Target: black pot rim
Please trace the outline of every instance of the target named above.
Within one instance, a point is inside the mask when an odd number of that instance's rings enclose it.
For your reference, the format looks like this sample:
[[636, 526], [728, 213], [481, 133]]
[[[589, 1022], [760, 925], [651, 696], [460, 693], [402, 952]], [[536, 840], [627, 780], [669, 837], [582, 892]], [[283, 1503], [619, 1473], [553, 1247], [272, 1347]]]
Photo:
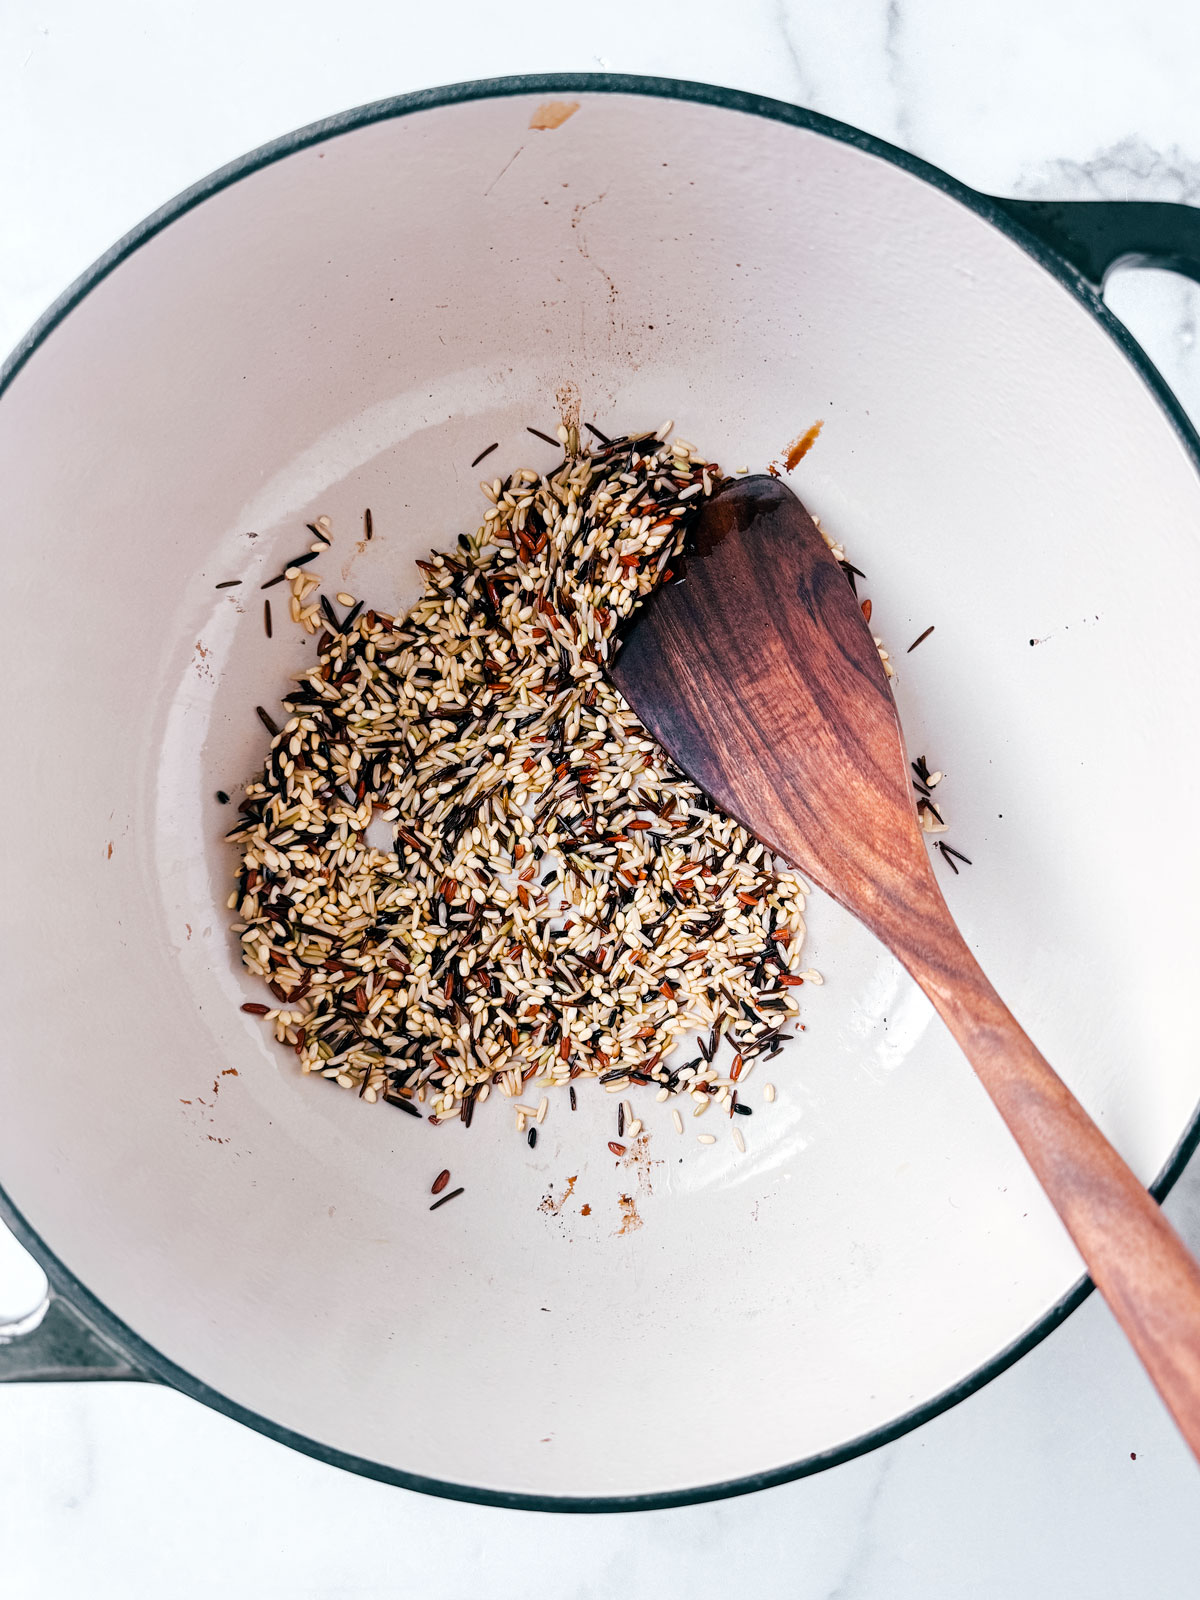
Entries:
[[[212, 173], [159, 208], [101, 256], [37, 321], [0, 368], [0, 398], [45, 339], [110, 272], [167, 226], [221, 190], [283, 158], [354, 129], [419, 111], [484, 99], [528, 94], [619, 93], [693, 102], [750, 114], [812, 131], [885, 159], [966, 205], [1020, 245], [1082, 302], [1136, 367], [1200, 471], [1200, 439], [1173, 393], [1124, 326], [1107, 310], [1099, 293], [1070, 265], [1012, 219], [997, 202], [954, 179], [940, 169], [872, 135], [818, 113], [749, 92], [689, 81], [619, 74], [554, 73], [469, 81], [397, 96], [342, 112], [280, 137]], [[460, 1484], [388, 1467], [294, 1432], [224, 1396], [165, 1357], [100, 1302], [49, 1247], [0, 1186], [0, 1213], [19, 1240], [43, 1266], [54, 1289], [129, 1356], [140, 1371], [269, 1437], [325, 1463], [397, 1486], [450, 1499], [519, 1510], [601, 1513], [681, 1507], [758, 1491], [842, 1464], [901, 1437], [977, 1392], [1037, 1345], [1084, 1301], [1094, 1286], [1085, 1276], [1016, 1340], [960, 1382], [903, 1415], [837, 1447], [764, 1472], [685, 1489], [617, 1496], [552, 1496]], [[1149, 1190], [1161, 1202], [1200, 1143], [1199, 1105], [1175, 1150]]]

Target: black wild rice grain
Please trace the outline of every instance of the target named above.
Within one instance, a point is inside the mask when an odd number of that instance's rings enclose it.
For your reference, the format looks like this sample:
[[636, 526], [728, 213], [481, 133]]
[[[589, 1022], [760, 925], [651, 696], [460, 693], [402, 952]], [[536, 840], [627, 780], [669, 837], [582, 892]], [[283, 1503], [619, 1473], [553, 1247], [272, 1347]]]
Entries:
[[527, 1135], [527, 1144], [531, 1149], [537, 1146], [537, 1127], [529, 1127]]
[[243, 582], [239, 579], [237, 580], [226, 580], [215, 585], [216, 590], [222, 590], [238, 586]]
[[483, 449], [470, 463], [471, 468], [475, 467], [484, 459], [494, 452], [498, 447], [498, 441]]
[[430, 1211], [435, 1210], [452, 1200], [464, 1192], [464, 1187], [460, 1187], [447, 1193], [437, 1200], [429, 1207]]
[[610, 448], [613, 444], [613, 440], [609, 438], [590, 422], [586, 422], [582, 425], [604, 446]]
[[944, 859], [951, 868], [955, 875], [959, 875], [959, 869], [951, 855], [947, 847], [942, 841], [938, 841], [937, 846]]
[[558, 450], [562, 448], [560, 441], [546, 434], [537, 428], [527, 427], [526, 431], [542, 440]]
[[841, 564], [843, 570], [846, 574], [853, 592], [857, 595], [857, 579], [861, 578], [865, 580], [867, 575], [850, 562], [844, 559]]
[[278, 736], [280, 730], [263, 706], [259, 705], [255, 707], [256, 715], [270, 734], [274, 737]]
[[307, 523], [306, 525], [309, 530], [324, 546], [331, 546], [331, 540], [313, 523]]
[[[938, 841], [938, 847], [944, 857], [948, 859], [952, 857], [968, 865], [973, 865], [972, 860], [959, 851], [942, 841]], [[950, 859], [949, 864], [954, 868], [954, 861]], [[958, 869], [955, 867], [956, 874]]]
[[371, 510], [368, 507], [364, 512], [364, 537], [366, 541], [370, 541], [373, 537], [373, 519]]
[[224, 790], [216, 790], [216, 798], [219, 803], [225, 805], [230, 803], [230, 797]]
[[394, 1106], [419, 1119], [423, 1119], [423, 1113], [408, 1099], [401, 1096], [385, 1093], [383, 1097], [387, 1104]]
[[908, 648], [906, 653], [910, 653], [928, 638], [935, 630], [935, 625], [929, 625], [913, 642]]
[[271, 603], [268, 597], [264, 602], [263, 618], [265, 634], [268, 639], [272, 638], [273, 632]]

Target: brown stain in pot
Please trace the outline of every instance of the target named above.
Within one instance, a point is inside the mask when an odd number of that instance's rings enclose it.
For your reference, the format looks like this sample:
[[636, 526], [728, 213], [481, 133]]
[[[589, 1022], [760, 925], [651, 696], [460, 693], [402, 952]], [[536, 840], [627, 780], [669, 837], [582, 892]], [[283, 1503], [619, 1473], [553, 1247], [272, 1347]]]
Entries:
[[556, 388], [556, 404], [561, 420], [565, 426], [579, 429], [581, 413], [581, 398], [578, 386], [572, 380], [566, 380]]
[[791, 473], [813, 446], [823, 426], [823, 421], [818, 420], [787, 446], [784, 458], [785, 471]]
[[195, 655], [194, 666], [198, 676], [205, 677], [211, 681], [215, 681], [211, 667], [209, 663], [212, 652], [211, 647], [207, 647], [202, 640], [197, 640], [195, 646]]
[[647, 1197], [653, 1195], [652, 1178], [652, 1167], [657, 1163], [650, 1156], [648, 1135], [644, 1132], [639, 1134], [624, 1160], [625, 1168], [634, 1170], [637, 1178], [639, 1194]]
[[649, 1154], [649, 1136], [643, 1132], [637, 1138], [623, 1161], [624, 1168], [634, 1171], [637, 1180], [636, 1195], [623, 1194], [619, 1196], [618, 1205], [621, 1215], [620, 1225], [615, 1231], [615, 1236], [627, 1235], [643, 1227], [644, 1221], [637, 1210], [639, 1201], [652, 1196], [652, 1167], [657, 1164]]
[[557, 129], [579, 109], [579, 102], [569, 101], [550, 100], [541, 103], [535, 110], [528, 125], [532, 131], [551, 131]]
[[567, 1201], [573, 1194], [578, 1175], [568, 1176], [566, 1188], [556, 1200], [552, 1194], [545, 1194], [537, 1209], [548, 1215], [557, 1216]]
[[613, 308], [618, 298], [619, 292], [612, 276], [602, 264], [592, 258], [586, 237], [581, 229], [581, 223], [587, 211], [604, 200], [607, 194], [607, 190], [598, 194], [593, 200], [575, 205], [572, 212], [571, 229], [577, 231], [577, 248], [581, 258], [588, 262], [606, 281], [608, 292], [610, 333], [614, 335], [618, 331], [616, 314]]

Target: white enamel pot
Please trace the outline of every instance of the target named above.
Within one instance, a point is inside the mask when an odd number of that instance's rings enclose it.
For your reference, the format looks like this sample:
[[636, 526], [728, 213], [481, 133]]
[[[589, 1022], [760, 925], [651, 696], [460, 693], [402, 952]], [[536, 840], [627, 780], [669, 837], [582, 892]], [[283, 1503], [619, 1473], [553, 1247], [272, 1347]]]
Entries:
[[[892, 1438], [972, 1392], [1047, 1333], [1088, 1291], [1077, 1256], [963, 1059], [895, 962], [828, 900], [811, 902], [811, 963], [800, 1043], [748, 1081], [745, 1154], [674, 1133], [667, 1106], [645, 1105], [649, 1155], [630, 1166], [610, 1155], [615, 1101], [585, 1084], [574, 1116], [558, 1097], [531, 1152], [497, 1096], [465, 1127], [435, 1128], [306, 1078], [239, 1004], [258, 997], [227, 930], [230, 807], [264, 753], [255, 703], [272, 704], [307, 655], [281, 604], [268, 642], [259, 585], [308, 544], [307, 519], [332, 518], [335, 583], [390, 609], [415, 595], [413, 559], [478, 522], [478, 473], [555, 459], [526, 427], [551, 428], [569, 405], [608, 432], [668, 418], [726, 467], [760, 469], [813, 421], [825, 427], [791, 481], [866, 574], [912, 748], [942, 769], [951, 841], [974, 861], [946, 889], [972, 947], [1037, 1042], [1143, 1179], [1163, 1194], [1196, 1141], [1200, 1070], [1196, 1039], [1200, 649], [1180, 599], [1200, 592], [1198, 443], [1160, 380], [1099, 299], [1104, 269], [1136, 255], [1200, 274], [1200, 216], [1182, 206], [1036, 205], [989, 200], [877, 140], [793, 107], [719, 89], [642, 78], [505, 79], [404, 97], [330, 119], [235, 162], [146, 221], [55, 305], [8, 362], [0, 410], [6, 572], [3, 964], [6, 1044], [0, 1069], [0, 1172], [7, 1218], [47, 1267], [54, 1296], [37, 1330], [0, 1348], [6, 1376], [132, 1375], [164, 1382], [324, 1460], [410, 1487], [505, 1505], [593, 1509], [671, 1504], [745, 1490], [817, 1470]], [[431, 1214], [429, 1182], [446, 1165], [465, 1194]]]

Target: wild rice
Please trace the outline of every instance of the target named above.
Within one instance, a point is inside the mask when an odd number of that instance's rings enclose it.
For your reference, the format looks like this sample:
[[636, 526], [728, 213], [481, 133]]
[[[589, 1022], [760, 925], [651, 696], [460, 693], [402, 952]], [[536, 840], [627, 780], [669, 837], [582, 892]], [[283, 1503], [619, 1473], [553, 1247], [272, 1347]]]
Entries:
[[409, 1100], [397, 1094], [385, 1093], [382, 1098], [386, 1103], [394, 1106], [417, 1118], [421, 1118], [423, 1113]]
[[[508, 1099], [591, 1076], [619, 1093], [634, 1081], [674, 1095], [696, 1087], [667, 1061], [682, 1036], [700, 1027], [709, 1037], [693, 1065], [706, 1071], [722, 1036], [746, 1059], [772, 1049], [798, 1009], [793, 977], [803, 947], [806, 884], [711, 803], [658, 748], [604, 674], [626, 620], [680, 558], [697, 509], [720, 475], [690, 445], [666, 443], [670, 428], [586, 449], [562, 426], [563, 462], [547, 476], [526, 468], [481, 485], [488, 504], [479, 532], [421, 563], [425, 591], [403, 622], [357, 605], [340, 623], [312, 574], [288, 567], [295, 619], [319, 638], [317, 659], [285, 699], [283, 727], [258, 711], [274, 737], [261, 778], [246, 788], [235, 905], [245, 967], [269, 982], [275, 1004], [265, 1012], [278, 1040], [295, 1050], [302, 1071], [395, 1103], [402, 1089], [425, 1102], [434, 1125], [469, 1112], [493, 1085]], [[367, 842], [373, 818], [394, 828], [394, 849]], [[546, 1096], [518, 1120], [545, 1118]]]

